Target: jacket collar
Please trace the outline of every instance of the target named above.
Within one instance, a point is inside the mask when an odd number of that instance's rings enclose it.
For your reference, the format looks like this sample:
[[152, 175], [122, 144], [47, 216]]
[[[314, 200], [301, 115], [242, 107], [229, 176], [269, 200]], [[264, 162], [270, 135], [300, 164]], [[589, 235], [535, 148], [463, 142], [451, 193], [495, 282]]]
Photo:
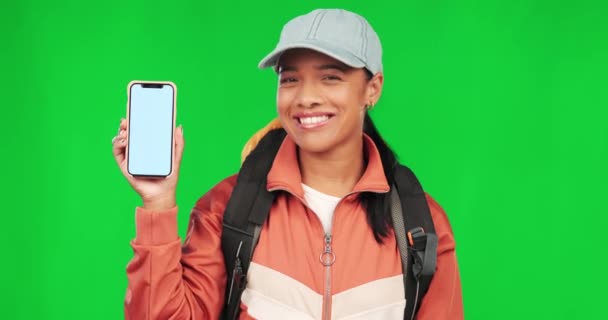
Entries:
[[[304, 193], [301, 185], [302, 179], [297, 156], [297, 146], [288, 134], [280, 146], [272, 166], [267, 176], [267, 188], [269, 191], [278, 190], [285, 190], [302, 199], [304, 198]], [[390, 190], [384, 172], [379, 152], [372, 139], [364, 133], [364, 148], [368, 158], [368, 164], [362, 176], [354, 187], [351, 193], [368, 192], [385, 193]]]

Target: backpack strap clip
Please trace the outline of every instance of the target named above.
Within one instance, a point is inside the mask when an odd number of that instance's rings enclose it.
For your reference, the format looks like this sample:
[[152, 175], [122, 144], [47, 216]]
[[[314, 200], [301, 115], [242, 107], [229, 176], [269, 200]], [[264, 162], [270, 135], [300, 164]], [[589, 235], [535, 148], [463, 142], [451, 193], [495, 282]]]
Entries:
[[240, 292], [246, 285], [246, 276], [243, 271], [243, 268], [240, 257], [240, 254], [243, 243], [243, 240], [239, 244], [235, 257], [233, 272], [229, 274], [230, 278], [230, 284], [228, 290], [228, 295], [227, 299], [226, 304], [231, 304], [234, 294]]
[[407, 235], [410, 246], [408, 248], [414, 259], [412, 269], [414, 276], [418, 281], [432, 277], [435, 271], [436, 265], [436, 256], [438, 241], [437, 236], [433, 233], [426, 233], [422, 227], [417, 227], [408, 231]]

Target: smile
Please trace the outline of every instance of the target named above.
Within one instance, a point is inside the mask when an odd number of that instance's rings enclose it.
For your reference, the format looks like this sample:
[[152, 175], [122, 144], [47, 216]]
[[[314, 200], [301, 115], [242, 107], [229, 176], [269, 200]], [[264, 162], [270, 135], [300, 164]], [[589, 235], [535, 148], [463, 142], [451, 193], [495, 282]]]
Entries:
[[295, 117], [299, 127], [307, 129], [315, 128], [323, 126], [329, 122], [333, 115], [327, 114], [322, 114], [318, 115], [300, 115]]

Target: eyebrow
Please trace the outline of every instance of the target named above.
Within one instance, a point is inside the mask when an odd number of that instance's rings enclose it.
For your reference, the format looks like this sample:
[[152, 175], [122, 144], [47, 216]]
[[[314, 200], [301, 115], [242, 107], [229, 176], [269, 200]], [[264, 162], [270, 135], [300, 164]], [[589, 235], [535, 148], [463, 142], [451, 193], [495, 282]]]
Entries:
[[[343, 72], [345, 72], [349, 69], [346, 66], [338, 64], [324, 64], [315, 68], [315, 69], [320, 70], [328, 70], [332, 69], [337, 70]], [[279, 74], [284, 72], [293, 71], [297, 71], [297, 68], [293, 66], [285, 65], [280, 65], [278, 68], [278, 72]]]
[[279, 65], [278, 70], [278, 72], [279, 74], [284, 72], [291, 71], [295, 71], [298, 69], [292, 66]]
[[346, 66], [338, 64], [325, 64], [320, 66], [316, 69], [323, 70], [333, 69], [338, 70], [344, 72], [348, 69]]

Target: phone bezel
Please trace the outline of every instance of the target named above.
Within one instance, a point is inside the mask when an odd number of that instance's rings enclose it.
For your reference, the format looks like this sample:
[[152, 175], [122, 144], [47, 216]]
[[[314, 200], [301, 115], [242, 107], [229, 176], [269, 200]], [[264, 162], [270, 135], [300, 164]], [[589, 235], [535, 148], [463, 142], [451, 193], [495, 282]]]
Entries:
[[[127, 85], [127, 139], [126, 154], [127, 166], [126, 170], [128, 174], [135, 177], [158, 178], [165, 178], [171, 175], [173, 172], [174, 163], [175, 139], [176, 108], [177, 86], [172, 81], [156, 81], [134, 80]], [[131, 108], [131, 93], [132, 87], [137, 84], [148, 85], [152, 84], [155, 85], [168, 85], [172, 87], [173, 91], [172, 116], [171, 142], [171, 157], [169, 173], [165, 175], [156, 175], [134, 174], [129, 171], [129, 156], [130, 134], [129, 126], [130, 128]]]

